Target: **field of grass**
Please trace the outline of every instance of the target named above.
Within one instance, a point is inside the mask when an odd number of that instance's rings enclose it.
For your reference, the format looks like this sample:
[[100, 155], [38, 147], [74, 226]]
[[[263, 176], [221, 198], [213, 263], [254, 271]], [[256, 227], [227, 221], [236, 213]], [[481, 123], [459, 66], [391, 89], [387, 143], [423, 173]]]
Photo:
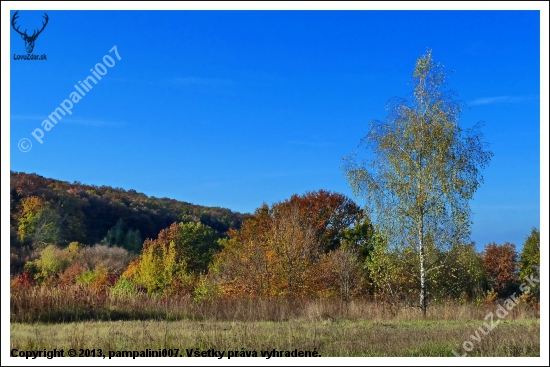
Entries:
[[[316, 351], [322, 356], [453, 356], [452, 349], [461, 354], [464, 340], [472, 340], [470, 336], [483, 324], [480, 320], [462, 321], [390, 321], [386, 322], [354, 321], [336, 319], [319, 321], [293, 320], [280, 322], [250, 321], [194, 321], [190, 320], [170, 321], [97, 321], [54, 324], [11, 324], [11, 348], [22, 350], [65, 349], [101, 349], [105, 355], [109, 351], [178, 348], [181, 355], [186, 356], [186, 349], [229, 351], [256, 351], [259, 357], [262, 350], [289, 350]], [[538, 319], [522, 319], [514, 321], [502, 320], [496, 328], [482, 338], [480, 342], [473, 341], [473, 349], [467, 356], [540, 356], [540, 325]]]
[[131, 296], [115, 296], [107, 292], [76, 287], [58, 288], [34, 287], [10, 293], [10, 347], [22, 350], [65, 349], [101, 349], [105, 355], [110, 351], [137, 350], [180, 349], [179, 354], [187, 355], [186, 350], [254, 351], [261, 356], [261, 351], [284, 350], [315, 351], [323, 356], [454, 356], [453, 350], [462, 356], [464, 342], [469, 356], [540, 356], [540, 312], [538, 306], [525, 303], [518, 304], [501, 321], [494, 315], [495, 328], [487, 333], [486, 316], [498, 308], [494, 303], [478, 305], [457, 303], [451, 301], [429, 305], [427, 316], [423, 318], [418, 308], [386, 304], [364, 300], [345, 302], [335, 299], [218, 299], [198, 302], [187, 296], [160, 297], [144, 294], [135, 294]]

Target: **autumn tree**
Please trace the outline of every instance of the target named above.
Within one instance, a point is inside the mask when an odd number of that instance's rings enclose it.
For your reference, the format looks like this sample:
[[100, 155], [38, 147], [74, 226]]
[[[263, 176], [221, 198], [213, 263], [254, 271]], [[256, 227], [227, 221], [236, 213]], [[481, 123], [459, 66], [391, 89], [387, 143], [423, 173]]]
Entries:
[[25, 267], [34, 276], [37, 281], [42, 282], [46, 281], [51, 283], [56, 282], [59, 276], [70, 266], [80, 260], [80, 254], [81, 246], [77, 242], [73, 242], [63, 249], [62, 249], [52, 244], [45, 246], [40, 252], [40, 257], [32, 262], [26, 262]]
[[357, 152], [345, 159], [344, 171], [355, 194], [366, 200], [366, 207], [379, 232], [383, 237], [389, 248], [402, 248], [401, 252], [412, 251], [416, 257], [418, 277], [419, 304], [425, 316], [427, 305], [427, 284], [435, 269], [446, 265], [436, 253], [447, 251], [454, 245], [468, 242], [471, 212], [468, 203], [483, 180], [481, 170], [489, 163], [492, 153], [486, 151], [478, 125], [466, 130], [458, 126], [462, 106], [453, 99], [454, 93], [446, 87], [446, 76], [442, 65], [434, 63], [431, 51], [417, 59], [412, 79], [413, 93], [410, 99], [393, 99], [388, 103], [389, 114], [384, 121], [373, 120], [368, 133], [361, 143], [370, 155], [361, 161]]
[[214, 255], [219, 251], [218, 236], [211, 228], [200, 223], [188, 222], [190, 223], [175, 223], [159, 233], [158, 238], [154, 240], [148, 239], [144, 242], [142, 252], [136, 263], [130, 265], [133, 270], [129, 275], [138, 283], [146, 287], [149, 292], [162, 292], [167, 291], [190, 290], [193, 280], [201, 273], [205, 272]]
[[221, 241], [223, 249], [215, 258], [210, 270], [210, 275], [215, 278], [227, 295], [243, 295], [259, 296], [274, 295], [276, 287], [275, 282], [275, 249], [271, 248], [268, 242], [272, 219], [268, 205], [264, 203], [260, 208], [256, 209], [252, 216], [243, 222], [241, 230], [229, 230], [229, 238]]
[[31, 235], [35, 232], [36, 228], [37, 217], [40, 211], [44, 209], [46, 205], [43, 200], [35, 196], [31, 196], [21, 200], [21, 204], [19, 212], [17, 215], [19, 224], [18, 229], [18, 233], [20, 237], [21, 242], [27, 241]]
[[[319, 287], [323, 278], [321, 262], [325, 259], [324, 255], [341, 247], [343, 242], [348, 241], [351, 252], [353, 246], [364, 243], [357, 236], [359, 232], [346, 236], [346, 230], [350, 230], [362, 218], [363, 212], [356, 204], [343, 195], [322, 190], [317, 192], [310, 192], [300, 196], [294, 195], [288, 200], [276, 203], [270, 207], [265, 204], [256, 210], [252, 216], [243, 222], [241, 231], [229, 231], [230, 238], [222, 242], [224, 248], [216, 258], [211, 268], [211, 274], [216, 277], [226, 294], [245, 294], [253, 296], [306, 295], [316, 295], [325, 291]], [[343, 268], [340, 275], [345, 276]], [[334, 264], [344, 265], [335, 261]]]
[[21, 206], [18, 215], [19, 226], [18, 227], [18, 232], [20, 236], [20, 241], [29, 243], [38, 249], [42, 249], [49, 245], [55, 245], [62, 241], [62, 233], [61, 228], [63, 220], [57, 211], [51, 207], [49, 203], [44, 202], [41, 198], [35, 196], [31, 196], [21, 200]]
[[316, 229], [313, 224], [300, 215], [300, 207], [296, 205], [287, 205], [283, 204], [273, 205], [272, 211], [273, 219], [268, 234], [268, 246], [276, 253], [276, 273], [280, 282], [279, 286], [283, 294], [302, 295], [314, 294], [317, 289], [316, 285], [318, 280], [317, 265], [320, 261], [323, 251], [322, 244], [316, 236]]
[[346, 230], [353, 228], [355, 223], [359, 222], [363, 217], [363, 211], [353, 200], [342, 194], [323, 190], [319, 190], [314, 192], [308, 192], [301, 196], [296, 194], [292, 195], [290, 199], [278, 204], [277, 207], [290, 207], [305, 225], [306, 223], [314, 229], [316, 240], [321, 247], [321, 250], [326, 253], [339, 247], [346, 234]]
[[230, 239], [222, 241], [223, 249], [217, 256], [210, 273], [216, 278], [226, 294], [256, 296], [305, 295], [315, 293], [317, 289], [315, 285], [317, 275], [315, 265], [319, 263], [322, 254], [321, 247], [317, 241], [314, 227], [300, 218], [297, 207], [290, 205], [281, 205], [277, 203], [270, 208], [265, 204], [256, 210], [253, 216], [244, 222], [240, 231], [229, 231]]
[[498, 245], [495, 243], [491, 243], [485, 246], [483, 254], [483, 263], [489, 278], [490, 283], [494, 290], [502, 297], [504, 297], [508, 295], [516, 284], [518, 273], [517, 255], [515, 245], [507, 242], [502, 245]]
[[520, 270], [520, 275], [522, 278], [533, 275], [539, 280], [540, 274], [540, 231], [536, 228], [532, 228], [530, 235], [526, 239], [523, 246], [520, 256], [519, 264]]

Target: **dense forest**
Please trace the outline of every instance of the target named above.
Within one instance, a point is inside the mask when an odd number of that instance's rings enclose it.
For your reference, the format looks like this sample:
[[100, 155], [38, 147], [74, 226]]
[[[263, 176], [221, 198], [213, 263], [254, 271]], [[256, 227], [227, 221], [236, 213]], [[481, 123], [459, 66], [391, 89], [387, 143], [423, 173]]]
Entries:
[[191, 222], [200, 223], [211, 228], [219, 239], [225, 236], [230, 228], [239, 229], [246, 215], [218, 207], [206, 207], [172, 199], [151, 197], [133, 190], [103, 186], [86, 185], [79, 182], [71, 183], [43, 177], [38, 175], [11, 171], [10, 176], [10, 227], [11, 269], [12, 274], [19, 273], [31, 254], [53, 244], [60, 248], [65, 248], [73, 241], [85, 246], [100, 244], [121, 247], [133, 253], [138, 254], [145, 239], [156, 238], [160, 231], [176, 222]]

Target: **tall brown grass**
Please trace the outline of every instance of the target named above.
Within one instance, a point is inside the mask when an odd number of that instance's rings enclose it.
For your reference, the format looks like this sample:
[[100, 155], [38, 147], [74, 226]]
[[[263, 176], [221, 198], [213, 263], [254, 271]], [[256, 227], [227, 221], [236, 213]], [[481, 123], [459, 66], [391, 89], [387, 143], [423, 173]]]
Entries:
[[[197, 302], [189, 295], [163, 297], [141, 293], [114, 296], [108, 289], [95, 289], [85, 286], [67, 285], [54, 287], [27, 287], [13, 288], [10, 297], [10, 318], [12, 322], [45, 322], [50, 323], [91, 320], [173, 320], [228, 321], [285, 321], [292, 320], [315, 321], [360, 320], [381, 321], [412, 321], [424, 319], [418, 308], [404, 307], [366, 300], [354, 300], [347, 302], [335, 299], [279, 298], [241, 299], [217, 298]], [[426, 320], [482, 320], [488, 313], [496, 311], [497, 303], [478, 306], [450, 301], [443, 303], [429, 305]], [[540, 314], [538, 306], [520, 302], [507, 316], [510, 320], [519, 319], [539, 318]]]

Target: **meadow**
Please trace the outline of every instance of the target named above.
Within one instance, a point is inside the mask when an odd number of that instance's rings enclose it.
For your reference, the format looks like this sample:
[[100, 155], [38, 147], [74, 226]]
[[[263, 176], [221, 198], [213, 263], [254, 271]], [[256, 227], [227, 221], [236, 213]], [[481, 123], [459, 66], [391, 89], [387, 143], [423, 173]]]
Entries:
[[470, 341], [468, 356], [540, 356], [540, 323], [538, 309], [522, 302], [501, 319], [494, 315], [494, 329], [486, 334], [479, 332], [479, 328], [486, 330], [486, 315], [497, 310], [497, 304], [474, 305], [451, 302], [430, 305], [424, 319], [418, 308], [356, 300], [348, 302], [324, 299], [221, 299], [198, 302], [189, 297], [155, 297], [145, 294], [130, 297], [116, 296], [79, 287], [57, 288], [38, 287], [11, 295], [10, 347], [21, 350], [62, 349], [99, 349], [103, 351], [177, 349], [184, 357], [187, 350], [256, 351], [259, 356], [262, 351], [283, 350], [314, 351], [323, 356], [454, 356], [453, 349], [458, 355], [465, 352], [462, 346], [465, 341]]

